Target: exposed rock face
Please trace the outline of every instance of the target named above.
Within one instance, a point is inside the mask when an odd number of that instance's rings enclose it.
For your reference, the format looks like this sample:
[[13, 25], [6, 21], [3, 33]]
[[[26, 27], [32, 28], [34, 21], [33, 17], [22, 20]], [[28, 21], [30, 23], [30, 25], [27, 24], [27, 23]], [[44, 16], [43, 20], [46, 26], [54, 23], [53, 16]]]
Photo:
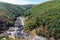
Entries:
[[[9, 27], [9, 29], [8, 30], [4, 32], [4, 36], [5, 34], [7, 37], [7, 34], [9, 38], [13, 38], [14, 40], [14, 37], [20, 37], [21, 35], [21, 37], [26, 35], [23, 31], [24, 26], [26, 22], [25, 23], [25, 18], [23, 17], [18, 17], [16, 21], [15, 20], [15, 24], [14, 27]], [[8, 20], [5, 21], [8, 22]], [[8, 23], [7, 24], [8, 26]], [[5, 27], [5, 29], [6, 29], [6, 28]]]
[[8, 18], [5, 16], [0, 16], [0, 33], [3, 33], [7, 28], [8, 30], [9, 25], [8, 27]]
[[17, 27], [21, 26], [19, 25], [25, 26], [26, 22], [25, 17], [18, 17], [16, 21], [15, 22], [15, 26]]

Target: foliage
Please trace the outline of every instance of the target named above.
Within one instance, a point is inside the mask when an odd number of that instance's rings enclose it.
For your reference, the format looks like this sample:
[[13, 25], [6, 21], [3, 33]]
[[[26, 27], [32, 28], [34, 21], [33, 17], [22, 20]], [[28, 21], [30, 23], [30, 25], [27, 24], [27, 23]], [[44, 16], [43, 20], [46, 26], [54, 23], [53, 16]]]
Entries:
[[[47, 31], [50, 33], [50, 31], [52, 31], [55, 30], [56, 31], [56, 33], [55, 32], [53, 33], [51, 32], [51, 35], [54, 35], [54, 33], [55, 33], [55, 37], [58, 38], [60, 37], [60, 32], [59, 31], [60, 31], [60, 1], [48, 1], [48, 2], [46, 2], [39, 5], [38, 5], [32, 8], [30, 10], [26, 11], [26, 14], [25, 15], [27, 17], [28, 16], [28, 18], [30, 18], [30, 19], [28, 19], [29, 20], [31, 19], [32, 20], [31, 22], [34, 20], [34, 26], [32, 26], [33, 29], [32, 30], [35, 29], [34, 27], [37, 24], [37, 26], [36, 27], [39, 26], [38, 28], [42, 28], [43, 31], [44, 31], [46, 25], [48, 25], [48, 30]], [[30, 25], [30, 27], [29, 26], [27, 27], [26, 25], [26, 28], [30, 29], [31, 26], [31, 23], [28, 21], [27, 22], [29, 22], [29, 24], [28, 25]], [[42, 33], [40, 33], [41, 30], [38, 30], [39, 32], [37, 34], [41, 34], [42, 35]], [[43, 28], [42, 27], [40, 27], [42, 24]], [[32, 20], [33, 17], [33, 20]], [[29, 27], [29, 28], [28, 27]], [[44, 35], [45, 35], [45, 34]]]
[[56, 29], [54, 28], [50, 30], [49, 30], [47, 25], [44, 27], [42, 27], [42, 26], [37, 29], [36, 28], [36, 33], [39, 35], [46, 37], [50, 37], [55, 38], [56, 34]]
[[2, 15], [6, 16], [5, 15], [9, 18], [9, 25], [12, 26], [14, 25], [14, 22], [18, 16], [23, 16], [23, 12], [27, 10], [28, 9], [29, 9], [34, 5], [15, 5], [7, 3], [0, 2], [0, 16], [4, 16]]
[[34, 20], [27, 17], [26, 18], [26, 22], [27, 20], [26, 25], [26, 26], [24, 30], [26, 31], [24, 32], [28, 32], [31, 31], [34, 27], [35, 29], [35, 21]]

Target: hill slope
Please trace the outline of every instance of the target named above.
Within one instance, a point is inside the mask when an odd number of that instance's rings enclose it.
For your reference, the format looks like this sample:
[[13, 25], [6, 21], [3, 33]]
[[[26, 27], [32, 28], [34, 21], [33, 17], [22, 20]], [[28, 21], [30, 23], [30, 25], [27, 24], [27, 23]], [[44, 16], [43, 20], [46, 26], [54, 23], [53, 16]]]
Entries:
[[[52, 37], [56, 38], [60, 37], [60, 31], [59, 33], [60, 29], [60, 1], [48, 1], [50, 2], [46, 2], [36, 6], [31, 9], [27, 11], [26, 10], [26, 15], [25, 15], [27, 19], [27, 24], [25, 28], [25, 31], [30, 31], [37, 28], [37, 34], [40, 35], [48, 37]], [[28, 16], [28, 17], [27, 18], [27, 16]], [[38, 31], [38, 29], [39, 29], [39, 30]]]
[[[6, 16], [9, 18], [9, 22], [12, 26], [14, 23], [14, 19], [16, 19], [16, 17], [24, 15], [23, 14], [23, 12], [31, 8], [33, 5], [15, 5], [7, 3], [0, 2], [0, 16]], [[3, 14], [4, 15], [2, 15], [2, 14]], [[7, 15], [5, 15], [5, 14], [6, 14]]]

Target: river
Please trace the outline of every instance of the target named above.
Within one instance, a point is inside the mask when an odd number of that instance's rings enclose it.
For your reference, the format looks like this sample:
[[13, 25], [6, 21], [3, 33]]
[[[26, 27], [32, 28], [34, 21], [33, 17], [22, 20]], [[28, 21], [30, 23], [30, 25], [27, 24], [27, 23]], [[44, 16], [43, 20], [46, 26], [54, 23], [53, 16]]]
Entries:
[[[28, 39], [33, 40], [48, 40], [46, 38], [36, 35], [36, 36], [32, 38], [31, 34], [26, 34], [28, 33], [23, 32], [23, 28], [22, 30], [19, 31], [22, 33], [22, 36]], [[26, 25], [26, 22], [25, 17], [18, 17], [15, 24], [15, 26], [17, 26], [24, 28], [24, 25]], [[17, 25], [16, 24], [17, 22], [19, 24]], [[20, 26], [21, 25], [23, 26]]]
[[36, 36], [32, 38], [31, 34], [28, 34], [23, 31], [24, 27], [25, 27], [26, 23], [25, 17], [19, 16], [21, 17], [17, 17], [17, 21], [16, 19], [15, 24], [14, 26], [16, 27], [10, 27], [9, 30], [6, 31], [9, 36], [10, 37], [14, 38], [14, 36], [23, 37], [29, 40], [51, 40], [44, 37], [36, 35]]

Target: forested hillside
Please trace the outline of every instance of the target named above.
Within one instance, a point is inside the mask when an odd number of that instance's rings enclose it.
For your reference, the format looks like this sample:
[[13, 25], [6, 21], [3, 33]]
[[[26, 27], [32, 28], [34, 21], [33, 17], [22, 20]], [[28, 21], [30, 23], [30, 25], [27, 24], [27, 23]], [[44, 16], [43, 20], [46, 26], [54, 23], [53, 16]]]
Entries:
[[25, 15], [27, 22], [27, 24], [25, 28], [25, 31], [28, 32], [34, 29], [36, 29], [36, 33], [39, 35], [41, 35], [45, 37], [51, 37], [56, 38], [60, 38], [60, 1], [49, 1], [47, 2], [46, 2], [36, 6], [25, 12], [26, 14]]
[[20, 16], [24, 16], [26, 19], [26, 25], [24, 29], [24, 31], [28, 33], [33, 30], [36, 30], [36, 34], [42, 36], [49, 38], [50, 37], [57, 39], [60, 38], [60, 1], [56, 0], [58, 1], [54, 0], [53, 1], [49, 1], [35, 6], [33, 8], [33, 5], [16, 5], [5, 3], [0, 2], [0, 16], [7, 16], [7, 17], [9, 21], [9, 25], [12, 26], [14, 25], [14, 21], [16, 20], [16, 17]]
[[15, 5], [7, 3], [0, 2], [0, 16], [7, 16], [9, 19], [10, 26], [13, 26], [14, 22], [14, 21], [16, 18], [16, 17], [24, 15], [23, 14], [23, 12], [31, 8], [33, 5]]

